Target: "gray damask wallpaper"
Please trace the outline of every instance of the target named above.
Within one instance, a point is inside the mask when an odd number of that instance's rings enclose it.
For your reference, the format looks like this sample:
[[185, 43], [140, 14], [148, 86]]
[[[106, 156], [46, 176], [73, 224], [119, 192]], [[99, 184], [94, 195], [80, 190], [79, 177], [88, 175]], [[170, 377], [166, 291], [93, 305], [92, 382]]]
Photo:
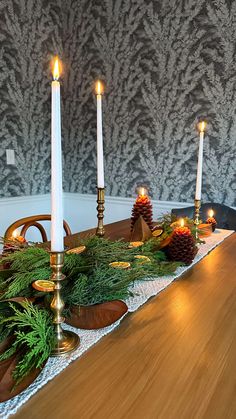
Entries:
[[[105, 81], [106, 91], [103, 102], [104, 118], [104, 141], [107, 194], [129, 196], [134, 194], [135, 185], [142, 183], [149, 185], [153, 198], [164, 200], [191, 201], [194, 196], [196, 173], [198, 137], [195, 127], [198, 117], [206, 117], [208, 121], [208, 130], [204, 146], [203, 199], [236, 206], [236, 181], [235, 177], [236, 155], [236, 0], [78, 0], [68, 0], [64, 2], [36, 0], [0, 0], [0, 37], [1, 53], [0, 64], [1, 114], [0, 123], [2, 146], [0, 150], [1, 168], [0, 190], [2, 196], [43, 193], [49, 190], [50, 130], [50, 86], [49, 61], [52, 53], [58, 52], [64, 61], [63, 92], [63, 135], [65, 178], [65, 190], [72, 192], [94, 193], [96, 184], [96, 103], [92, 92], [94, 80], [99, 77]], [[5, 149], [14, 147], [17, 151], [17, 167], [5, 166]]]
[[[43, 0], [0, 0], [0, 139], [1, 143], [0, 150], [0, 193], [3, 197], [20, 195], [41, 194], [49, 191], [50, 183], [50, 69], [49, 63], [54, 52], [62, 53], [62, 12], [58, 0], [51, 1]], [[16, 153], [16, 166], [6, 165], [6, 149], [14, 149]]]

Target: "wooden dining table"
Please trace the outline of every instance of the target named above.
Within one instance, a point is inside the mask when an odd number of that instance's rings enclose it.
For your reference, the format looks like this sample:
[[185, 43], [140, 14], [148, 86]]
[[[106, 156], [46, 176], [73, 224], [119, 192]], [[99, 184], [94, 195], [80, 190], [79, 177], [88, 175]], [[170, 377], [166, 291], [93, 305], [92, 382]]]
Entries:
[[[135, 312], [126, 316], [118, 327], [94, 346], [35, 394], [13, 417], [19, 419], [120, 419], [191, 419], [195, 418], [214, 419], [223, 419], [236, 418], [236, 237], [234, 233], [181, 277]], [[111, 224], [106, 227], [106, 235], [114, 239], [126, 236], [128, 221]], [[78, 244], [81, 238], [93, 232], [89, 231], [68, 237], [65, 243], [71, 247]]]

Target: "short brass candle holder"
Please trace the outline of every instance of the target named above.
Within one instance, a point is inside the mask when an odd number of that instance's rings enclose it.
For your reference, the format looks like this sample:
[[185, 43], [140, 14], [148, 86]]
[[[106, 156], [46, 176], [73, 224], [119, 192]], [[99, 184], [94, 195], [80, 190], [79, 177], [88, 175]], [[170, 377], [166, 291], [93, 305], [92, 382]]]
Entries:
[[62, 316], [62, 312], [64, 308], [64, 303], [60, 293], [61, 287], [61, 281], [65, 279], [65, 275], [62, 274], [62, 269], [64, 262], [64, 252], [51, 252], [50, 257], [50, 265], [52, 269], [52, 274], [50, 279], [55, 283], [54, 291], [54, 295], [51, 304], [51, 309], [54, 314], [53, 322], [55, 325], [56, 337], [56, 341], [55, 346], [51, 354], [53, 356], [60, 356], [72, 351], [76, 349], [79, 345], [80, 340], [78, 335], [73, 332], [63, 330], [61, 325], [64, 321], [64, 317]]
[[200, 223], [200, 212], [201, 204], [201, 200], [195, 199], [194, 204], [195, 202], [195, 216], [194, 223], [196, 227], [196, 231], [195, 236], [197, 240], [199, 238], [198, 231], [198, 227]]
[[96, 231], [96, 235], [100, 237], [103, 237], [105, 233], [104, 224], [103, 222], [104, 216], [105, 205], [104, 207], [105, 200], [105, 189], [103, 188], [97, 188], [97, 211], [98, 225]]

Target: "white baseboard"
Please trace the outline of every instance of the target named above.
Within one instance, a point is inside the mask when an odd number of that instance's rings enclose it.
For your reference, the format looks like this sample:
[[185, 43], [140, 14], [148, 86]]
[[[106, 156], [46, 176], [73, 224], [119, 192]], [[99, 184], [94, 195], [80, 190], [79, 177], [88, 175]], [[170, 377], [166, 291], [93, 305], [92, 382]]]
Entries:
[[[85, 230], [96, 226], [97, 222], [96, 201], [98, 196], [90, 194], [64, 193], [64, 208], [65, 218], [69, 224], [73, 232]], [[104, 222], [106, 224], [125, 219], [130, 217], [132, 208], [135, 198], [126, 198], [122, 197], [106, 196], [105, 199], [105, 203]], [[163, 201], [158, 201], [152, 200], [153, 208], [153, 213], [154, 219], [156, 219], [163, 214], [171, 211], [172, 208], [180, 208], [191, 205], [190, 203]]]

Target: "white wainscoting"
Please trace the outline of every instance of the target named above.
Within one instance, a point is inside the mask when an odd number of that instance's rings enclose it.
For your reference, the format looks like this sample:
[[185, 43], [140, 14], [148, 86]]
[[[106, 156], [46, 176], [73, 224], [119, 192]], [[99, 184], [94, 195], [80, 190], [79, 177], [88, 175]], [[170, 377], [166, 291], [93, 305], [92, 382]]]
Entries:
[[[0, 236], [2, 237], [9, 225], [18, 219], [28, 216], [32, 215], [41, 214], [50, 214], [50, 197], [49, 193], [44, 195], [40, 195], [26, 196], [7, 198], [0, 198]], [[31, 228], [27, 235], [28, 240], [36, 241], [40, 240], [40, 235], [37, 229]], [[45, 221], [44, 225], [47, 232], [49, 232], [50, 228], [50, 223]]]
[[[0, 199], [0, 236], [3, 236], [8, 226], [16, 220], [30, 215], [41, 214], [50, 214], [50, 194], [45, 195], [27, 196], [22, 197], [4, 198]], [[97, 222], [96, 213], [96, 195], [69, 193], [64, 193], [64, 217], [71, 227], [72, 232], [81, 231], [96, 226]], [[135, 198], [127, 198], [106, 196], [105, 223], [109, 223], [130, 217], [132, 207]], [[190, 205], [190, 203], [169, 202], [159, 201], [152, 201], [153, 205], [154, 219], [162, 214], [167, 212], [174, 208], [179, 208]], [[31, 228], [27, 234], [27, 239], [34, 241], [40, 240], [40, 236], [38, 232], [35, 228]], [[50, 237], [50, 223], [45, 221], [44, 226]]]
[[[73, 232], [80, 231], [93, 227], [97, 224], [96, 201], [97, 195], [69, 193], [64, 193], [65, 205], [65, 219], [68, 221]], [[106, 224], [128, 218], [130, 217], [132, 208], [135, 198], [127, 198], [110, 196], [106, 196], [104, 219]], [[190, 203], [157, 201], [152, 200], [154, 220], [164, 213], [170, 212], [172, 208], [179, 208], [191, 205]]]

